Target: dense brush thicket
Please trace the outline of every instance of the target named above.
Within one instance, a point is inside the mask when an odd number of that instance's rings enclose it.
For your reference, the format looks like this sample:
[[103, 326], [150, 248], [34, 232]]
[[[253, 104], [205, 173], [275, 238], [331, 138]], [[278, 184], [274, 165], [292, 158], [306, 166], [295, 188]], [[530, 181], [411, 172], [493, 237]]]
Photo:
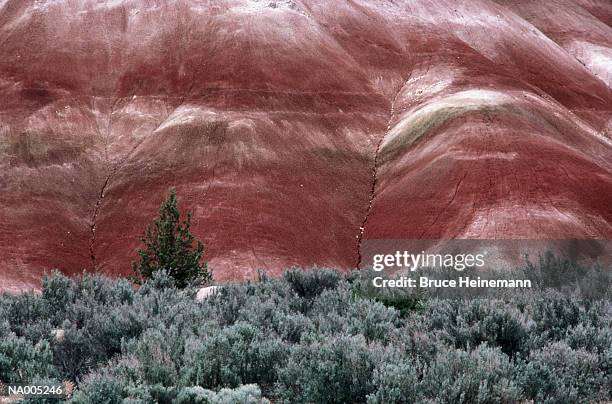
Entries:
[[[161, 272], [136, 290], [130, 282], [89, 275], [73, 279], [57, 274], [45, 279], [43, 293], [0, 297], [0, 379], [4, 382], [39, 382], [68, 379], [78, 385], [71, 401], [78, 403], [252, 403], [269, 402], [358, 403], [508, 403], [534, 400], [539, 403], [605, 402], [612, 399], [612, 322], [610, 298], [589, 300], [578, 290], [572, 297], [553, 290], [523, 293], [510, 299], [446, 299], [399, 296], [373, 297], [368, 286], [371, 274], [364, 272], [343, 275], [329, 270], [288, 271], [282, 279], [269, 279], [263, 275], [255, 283], [228, 285], [201, 303], [194, 300], [194, 290], [176, 288], [171, 277]], [[57, 337], [58, 328], [64, 331], [62, 339]]]

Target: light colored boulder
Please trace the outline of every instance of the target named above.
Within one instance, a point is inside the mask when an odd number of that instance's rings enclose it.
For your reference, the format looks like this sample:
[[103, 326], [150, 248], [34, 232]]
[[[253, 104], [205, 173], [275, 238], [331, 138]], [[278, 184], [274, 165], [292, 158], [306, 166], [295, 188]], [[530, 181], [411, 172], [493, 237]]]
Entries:
[[221, 286], [211, 286], [207, 287], [204, 287], [198, 290], [195, 300], [198, 302], [201, 302], [210, 296], [214, 295], [214, 294], [218, 293], [221, 288]]
[[65, 330], [63, 329], [56, 329], [52, 331], [52, 335], [54, 339], [55, 342], [59, 342], [58, 343], [63, 341], [65, 336]]

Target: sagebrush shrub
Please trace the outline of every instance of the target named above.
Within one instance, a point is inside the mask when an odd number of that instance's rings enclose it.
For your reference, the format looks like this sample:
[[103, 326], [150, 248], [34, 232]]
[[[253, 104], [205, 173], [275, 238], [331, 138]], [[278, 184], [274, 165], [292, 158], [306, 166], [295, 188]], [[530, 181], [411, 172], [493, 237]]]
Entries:
[[384, 354], [382, 346], [369, 346], [363, 336], [340, 336], [295, 347], [291, 350], [288, 364], [279, 371], [279, 380], [277, 386], [277, 392], [284, 401], [289, 402], [352, 403], [364, 402], [366, 398], [374, 389], [372, 378], [373, 371], [377, 363], [380, 363]]
[[526, 394], [538, 402], [547, 403], [579, 403], [602, 402], [608, 398], [612, 384], [612, 363], [609, 358], [610, 351], [601, 356], [582, 349], [573, 350], [564, 342], [556, 342], [548, 346], [530, 353], [529, 360], [524, 362], [517, 373], [517, 378]]
[[409, 404], [424, 402], [422, 380], [423, 365], [418, 361], [411, 361], [404, 359], [396, 362], [381, 363], [373, 372], [373, 384], [375, 387], [375, 391], [367, 396], [367, 400], [368, 404], [384, 404], [388, 403]]
[[335, 289], [341, 279], [340, 275], [336, 271], [326, 270], [303, 271], [298, 269], [293, 269], [285, 272], [283, 276], [285, 280], [289, 283], [294, 291], [301, 297], [310, 299], [320, 294], [323, 290], [330, 289]]
[[44, 341], [39, 342], [34, 345], [25, 338], [16, 336], [14, 333], [6, 333], [0, 340], [0, 381], [7, 383], [21, 383], [25, 381], [31, 380], [36, 377], [53, 377], [57, 375], [56, 369], [51, 365], [52, 355], [50, 347], [48, 342]]
[[71, 380], [78, 388], [73, 400], [80, 403], [107, 403], [244, 402], [331, 402], [343, 403], [462, 402], [476, 403], [517, 402], [610, 402], [611, 306], [609, 299], [587, 300], [578, 291], [568, 295], [553, 291], [530, 290], [511, 299], [447, 299], [418, 297], [418, 307], [413, 307], [414, 295], [396, 294], [392, 305], [372, 293], [360, 274], [344, 275], [327, 270], [304, 275], [296, 270], [280, 280], [261, 276], [259, 281], [224, 285], [218, 293], [200, 302], [195, 301], [196, 288], [179, 288], [167, 271], [160, 270], [136, 289], [130, 282], [91, 275], [70, 278], [54, 273], [45, 280], [42, 294], [0, 295], [0, 381]]
[[422, 383], [422, 395], [439, 403], [457, 404], [464, 403], [489, 403], [518, 402], [523, 396], [520, 388], [514, 380], [514, 367], [507, 356], [498, 349], [490, 348], [483, 343], [470, 352], [450, 348], [440, 351], [434, 361], [425, 368]]

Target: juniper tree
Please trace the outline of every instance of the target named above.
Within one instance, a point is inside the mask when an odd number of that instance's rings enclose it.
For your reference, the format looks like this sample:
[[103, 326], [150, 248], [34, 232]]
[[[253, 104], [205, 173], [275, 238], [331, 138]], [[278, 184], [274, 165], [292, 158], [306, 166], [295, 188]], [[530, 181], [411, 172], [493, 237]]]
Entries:
[[206, 263], [200, 263], [204, 250], [203, 242], [194, 239], [190, 231], [192, 212], [187, 212], [185, 220], [181, 221], [177, 201], [176, 193], [173, 189], [167, 198], [160, 206], [159, 215], [147, 228], [144, 236], [141, 240], [146, 248], [137, 250], [141, 260], [133, 263], [133, 269], [139, 279], [150, 279], [156, 271], [165, 270], [174, 279], [177, 286], [182, 288], [190, 284], [210, 282], [212, 276], [207, 267]]

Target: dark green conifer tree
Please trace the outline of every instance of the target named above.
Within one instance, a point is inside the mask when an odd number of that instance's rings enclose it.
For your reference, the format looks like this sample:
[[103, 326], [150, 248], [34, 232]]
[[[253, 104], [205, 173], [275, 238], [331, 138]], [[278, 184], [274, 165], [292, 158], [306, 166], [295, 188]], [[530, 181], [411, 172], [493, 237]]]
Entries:
[[212, 276], [207, 267], [206, 263], [200, 263], [204, 250], [203, 242], [194, 239], [190, 231], [192, 213], [187, 211], [187, 218], [181, 222], [175, 190], [171, 190], [169, 196], [161, 205], [158, 216], [147, 228], [142, 240], [146, 248], [137, 250], [141, 260], [133, 263], [133, 269], [139, 279], [150, 279], [156, 271], [165, 270], [174, 279], [177, 286], [182, 288], [192, 284], [202, 284], [212, 280]]

